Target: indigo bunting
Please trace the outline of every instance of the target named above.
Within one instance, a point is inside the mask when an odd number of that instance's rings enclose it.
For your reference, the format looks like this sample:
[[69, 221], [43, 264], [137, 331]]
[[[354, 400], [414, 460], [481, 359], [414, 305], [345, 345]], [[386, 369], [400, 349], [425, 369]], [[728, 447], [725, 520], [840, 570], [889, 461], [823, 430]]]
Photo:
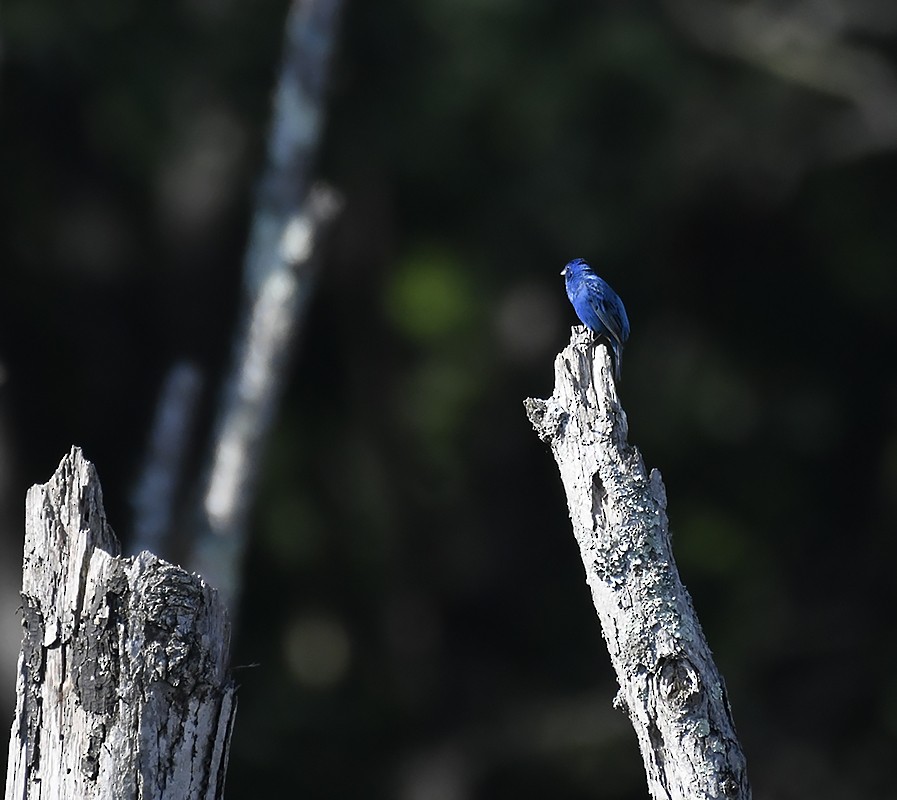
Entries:
[[622, 349], [629, 336], [630, 330], [628, 318], [621, 299], [609, 285], [593, 271], [589, 264], [581, 257], [569, 262], [560, 274], [565, 277], [566, 291], [577, 315], [584, 325], [599, 337], [605, 337], [613, 349], [616, 381], [620, 380]]

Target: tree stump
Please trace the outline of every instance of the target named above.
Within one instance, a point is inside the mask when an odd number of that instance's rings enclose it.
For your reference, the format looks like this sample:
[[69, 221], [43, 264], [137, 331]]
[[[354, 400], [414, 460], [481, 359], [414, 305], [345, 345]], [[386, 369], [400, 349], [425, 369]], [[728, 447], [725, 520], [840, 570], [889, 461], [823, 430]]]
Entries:
[[627, 443], [627, 420], [618, 398], [607, 347], [595, 344], [586, 328], [576, 327], [569, 344], [555, 359], [555, 389], [549, 400], [528, 399], [525, 404], [529, 418], [540, 438], [549, 444], [557, 462], [593, 600], [620, 687], [615, 704], [627, 712], [637, 735], [651, 796], [657, 800], [751, 800], [744, 756], [737, 738], [725, 689], [689, 596], [682, 583], [673, 557], [666, 511], [666, 493], [658, 470], [647, 471], [639, 451]]
[[100, 484], [94, 468], [74, 447], [47, 484], [32, 486], [27, 495], [22, 601], [24, 636], [18, 665], [16, 714], [11, 733], [5, 800], [163, 800], [211, 800], [222, 797], [231, 731], [235, 710], [235, 686], [227, 670], [230, 629], [227, 615], [214, 590], [195, 576], [144, 551], [133, 558], [121, 558], [119, 544], [105, 517]]

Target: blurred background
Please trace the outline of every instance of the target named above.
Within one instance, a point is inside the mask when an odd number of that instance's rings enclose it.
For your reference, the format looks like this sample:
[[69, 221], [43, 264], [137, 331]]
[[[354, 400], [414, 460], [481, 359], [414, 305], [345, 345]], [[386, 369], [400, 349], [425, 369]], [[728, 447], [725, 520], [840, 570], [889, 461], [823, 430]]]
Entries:
[[[895, 583], [897, 479], [897, 6], [887, 0], [668, 0], [664, 3], [500, 0], [349, 1], [342, 19], [317, 174], [340, 190], [346, 204], [327, 245], [262, 471], [235, 625], [240, 702], [228, 771], [228, 797], [391, 798], [410, 800], [644, 798], [646, 791], [636, 740], [626, 717], [610, 707], [616, 686], [587, 587], [553, 459], [526, 422], [522, 400], [552, 393], [552, 363], [576, 321], [558, 272], [574, 256], [588, 257], [624, 299], [633, 328], [620, 386], [632, 442], [665, 477], [677, 562], [725, 677], [756, 798], [844, 799], [894, 796], [889, 767], [897, 740]], [[285, 0], [62, 3], [55, 0], [7, 0], [0, 26], [0, 709], [12, 716], [24, 495], [30, 484], [46, 481], [74, 443], [100, 471], [109, 519], [128, 549], [134, 530], [134, 496], [161, 387], [174, 363], [189, 361], [203, 388], [183, 495], [188, 503], [234, 336], [254, 183], [261, 168], [287, 9]]]

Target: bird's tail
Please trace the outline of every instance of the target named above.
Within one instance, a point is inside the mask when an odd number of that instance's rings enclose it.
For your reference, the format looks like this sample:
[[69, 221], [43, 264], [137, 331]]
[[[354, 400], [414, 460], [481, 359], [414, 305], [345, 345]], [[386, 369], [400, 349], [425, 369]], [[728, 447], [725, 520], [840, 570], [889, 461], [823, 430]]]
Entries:
[[621, 379], [622, 344], [619, 341], [613, 340], [612, 343], [615, 380], [618, 384]]

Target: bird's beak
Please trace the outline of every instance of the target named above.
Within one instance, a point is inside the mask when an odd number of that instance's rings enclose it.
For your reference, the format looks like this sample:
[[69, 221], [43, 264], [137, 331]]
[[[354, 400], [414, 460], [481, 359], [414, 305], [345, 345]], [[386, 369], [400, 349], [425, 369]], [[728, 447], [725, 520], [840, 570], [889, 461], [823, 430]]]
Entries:
[[565, 268], [561, 271], [560, 275], [563, 276], [565, 276], [567, 269], [565, 265]]

